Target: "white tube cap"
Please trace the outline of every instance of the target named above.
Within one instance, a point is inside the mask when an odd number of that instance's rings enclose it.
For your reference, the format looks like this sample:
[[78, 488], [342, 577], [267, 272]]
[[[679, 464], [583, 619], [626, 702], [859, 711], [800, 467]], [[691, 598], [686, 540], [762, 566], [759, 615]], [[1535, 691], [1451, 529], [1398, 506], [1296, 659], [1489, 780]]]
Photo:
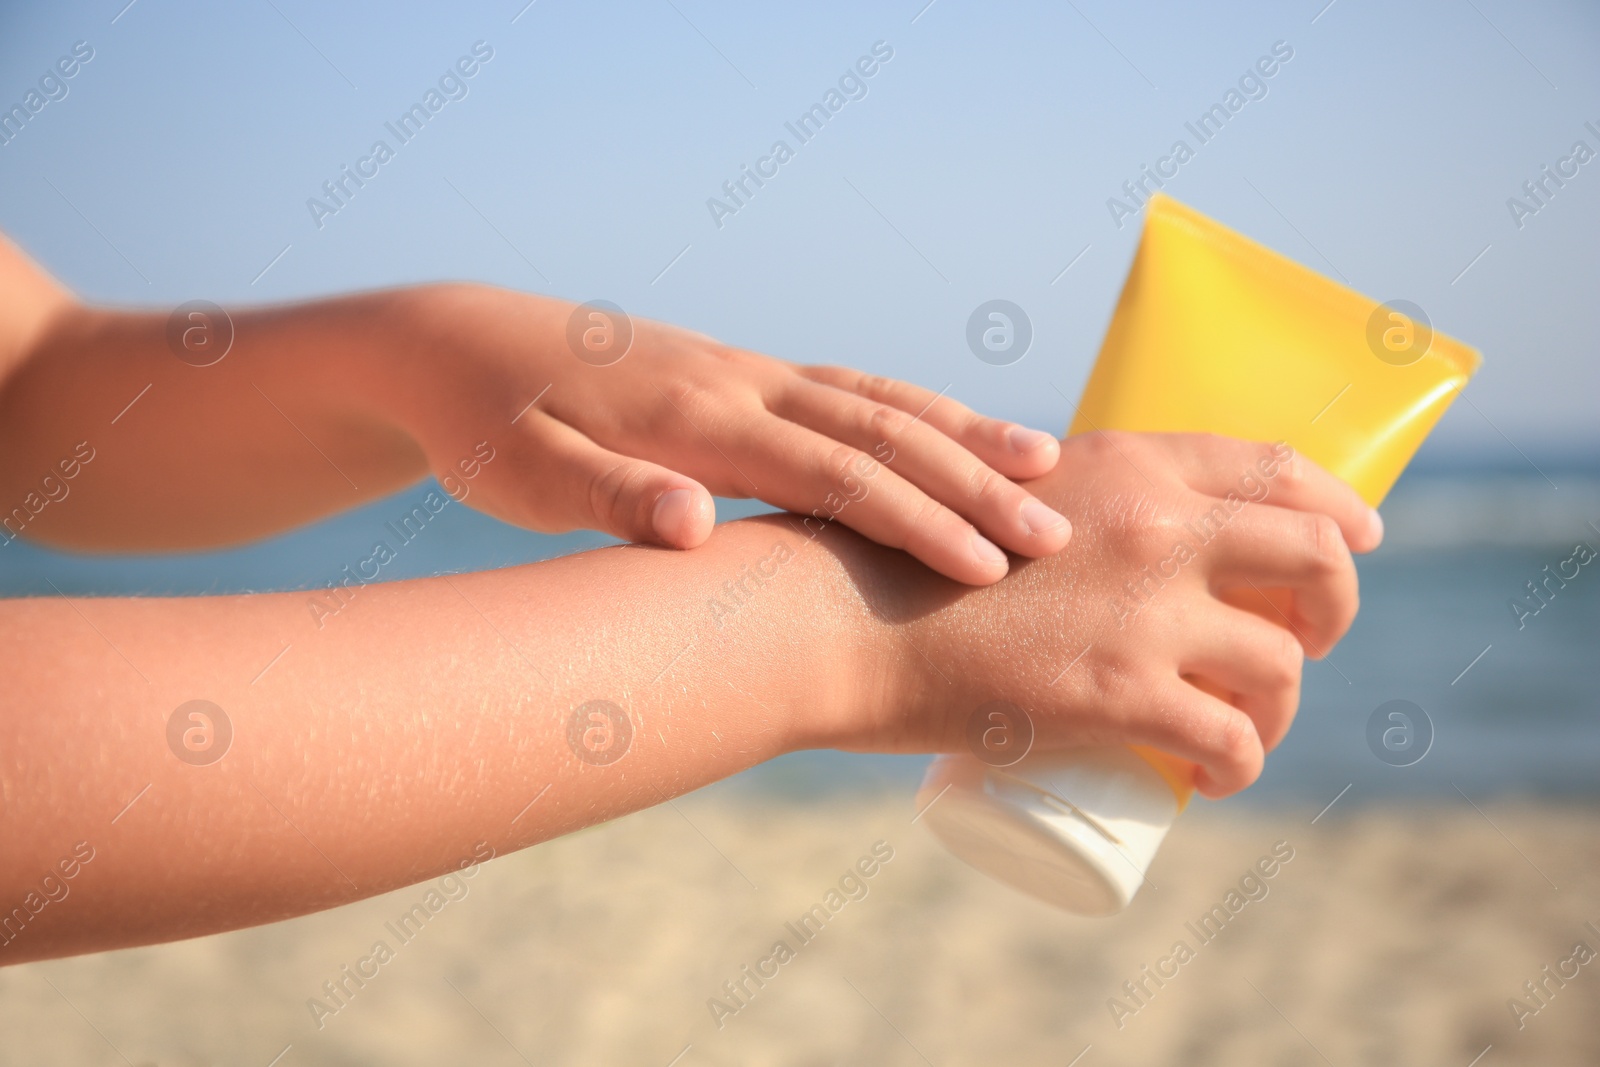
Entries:
[[916, 801], [922, 820], [952, 853], [981, 872], [1037, 898], [1075, 914], [1098, 917], [1117, 913], [1128, 905], [1144, 881], [1145, 871], [1179, 810], [1176, 796], [1161, 774], [1127, 747], [1108, 746], [1032, 753], [1011, 767], [993, 767], [967, 754], [938, 756], [928, 769]]

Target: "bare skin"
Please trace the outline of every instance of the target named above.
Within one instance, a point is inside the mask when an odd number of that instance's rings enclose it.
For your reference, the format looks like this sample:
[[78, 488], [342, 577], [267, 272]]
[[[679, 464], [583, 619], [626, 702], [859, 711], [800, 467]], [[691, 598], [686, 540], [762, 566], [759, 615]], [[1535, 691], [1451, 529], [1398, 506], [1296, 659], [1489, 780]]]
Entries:
[[[79, 550], [164, 550], [217, 546], [279, 532], [401, 489], [430, 472], [445, 478], [484, 440], [502, 457], [476, 486], [471, 504], [509, 522], [546, 532], [592, 527], [634, 541], [686, 548], [704, 543], [714, 521], [712, 496], [753, 497], [805, 514], [827, 509], [844, 475], [868, 455], [896, 457], [873, 497], [839, 517], [845, 524], [962, 582], [987, 585], [1007, 573], [1008, 551], [1033, 558], [1059, 551], [1070, 538], [1070, 524], [1014, 482], [1052, 469], [1059, 454], [1053, 435], [982, 416], [922, 388], [837, 367], [801, 367], [665, 324], [588, 315], [567, 302], [475, 285], [437, 285], [348, 296], [302, 305], [184, 318], [174, 334], [166, 314], [86, 307], [73, 300], [0, 238], [0, 282], [15, 281], [0, 357], [0, 508], [18, 502], [82, 440], [97, 452], [93, 476], [72, 487], [75, 502], [5, 526], [5, 536], [20, 535]], [[583, 340], [631, 331], [632, 343], [614, 363], [594, 365]]]
[[[958, 751], [973, 708], [1007, 698], [1034, 716], [1040, 745], [1147, 743], [1196, 762], [1200, 790], [1217, 797], [1248, 786], [1295, 714], [1303, 655], [1325, 653], [1348, 627], [1358, 604], [1351, 553], [1376, 547], [1382, 526], [1346, 485], [1279, 448], [1197, 436], [1097, 434], [1061, 442], [1059, 463], [1018, 489], [1074, 519], [1070, 550], [1009, 561], [1009, 576], [976, 589], [844, 528], [848, 515], [893, 485], [895, 460], [852, 470], [833, 485], [851, 501], [832, 523], [789, 515], [722, 524], [692, 552], [628, 546], [493, 572], [367, 586], [319, 629], [303, 593], [191, 598], [21, 599], [0, 602], [0, 656], [8, 683], [0, 735], [0, 964], [195, 936], [316, 911], [449, 872], [489, 848], [501, 854], [662, 801], [789, 751], [818, 747], [897, 752]], [[109, 443], [74, 483], [101, 476], [110, 487], [75, 519], [78, 489], [59, 505], [58, 541], [105, 538], [119, 516], [138, 524], [123, 477], [162, 493], [150, 476], [112, 463]], [[167, 740], [173, 710], [195, 698], [218, 704], [235, 731], [225, 757], [202, 767], [180, 760]], [[3, 924], [83, 842], [94, 855], [74, 868], [70, 894], [6, 928]], [[9, 366], [76, 356], [38, 325], [10, 330]], [[337, 507], [342, 478], [332, 472], [316, 493], [289, 477], [269, 489], [289, 493], [306, 517]], [[1129, 611], [1125, 587], [1153, 565], [1161, 585]], [[218, 539], [245, 496], [219, 482]], [[269, 478], [288, 446], [255, 457], [250, 479]], [[600, 699], [617, 705], [627, 724], [588, 718]], [[1183, 538], [1195, 549], [1181, 564], [1162, 567]], [[360, 475], [384, 483], [378, 455]], [[8, 443], [5, 473], [25, 479]], [[1203, 544], [1184, 524], [1211, 521]], [[226, 464], [212, 455], [196, 460], [201, 472]], [[225, 462], [252, 463], [242, 444]], [[55, 441], [26, 455], [55, 457]], [[7, 386], [0, 405], [19, 411]]]

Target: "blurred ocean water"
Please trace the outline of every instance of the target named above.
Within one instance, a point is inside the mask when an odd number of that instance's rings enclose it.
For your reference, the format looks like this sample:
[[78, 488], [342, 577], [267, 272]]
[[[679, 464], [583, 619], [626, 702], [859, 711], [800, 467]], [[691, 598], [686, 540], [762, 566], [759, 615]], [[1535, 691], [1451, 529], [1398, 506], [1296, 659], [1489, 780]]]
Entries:
[[[1228, 804], [1325, 804], [1338, 795], [1340, 805], [1446, 796], [1530, 795], [1543, 797], [1600, 795], [1600, 558], [1582, 566], [1573, 559], [1578, 544], [1600, 553], [1600, 466], [1546, 462], [1506, 468], [1440, 468], [1407, 474], [1383, 507], [1388, 531], [1384, 548], [1360, 561], [1363, 608], [1350, 634], [1326, 661], [1308, 665], [1300, 718], [1257, 785]], [[386, 541], [397, 553], [380, 577], [390, 580], [527, 563], [612, 543], [599, 534], [539, 535], [515, 529], [453, 502], [405, 544], [394, 535], [399, 520], [433, 485], [425, 484], [306, 529], [235, 550], [164, 557], [81, 557], [14, 542], [0, 548], [0, 596], [194, 595], [304, 588], [310, 598]], [[926, 759], [800, 752], [713, 787], [805, 796], [847, 789], [913, 788]], [[1409, 766], [1394, 766], [1373, 754], [1367, 725], [1381, 706], [1396, 699], [1413, 703], [1427, 718], [1408, 724], [1427, 754]], [[756, 501], [719, 501], [719, 518], [770, 511]]]

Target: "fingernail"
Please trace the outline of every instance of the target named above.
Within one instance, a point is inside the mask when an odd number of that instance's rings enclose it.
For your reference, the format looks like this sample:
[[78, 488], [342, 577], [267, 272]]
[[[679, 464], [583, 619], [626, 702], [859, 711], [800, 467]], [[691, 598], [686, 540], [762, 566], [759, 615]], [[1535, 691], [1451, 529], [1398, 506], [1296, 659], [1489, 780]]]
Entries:
[[1001, 549], [974, 530], [971, 536], [971, 542], [973, 554], [979, 562], [986, 565], [1007, 564], [1009, 559]]
[[1012, 448], [1019, 453], [1028, 453], [1046, 445], [1056, 439], [1051, 434], [1038, 430], [1021, 426], [1015, 426], [1008, 432], [1008, 438]]
[[1053, 531], [1066, 524], [1067, 519], [1035, 498], [1029, 498], [1021, 505], [1020, 516], [1029, 533], [1035, 535]]
[[1376, 508], [1370, 510], [1369, 525], [1373, 535], [1375, 545], [1382, 542], [1384, 535], [1384, 521]]
[[659, 497], [653, 509], [652, 522], [655, 533], [660, 540], [673, 544], [681, 543], [685, 521], [694, 499], [694, 492], [686, 487], [670, 490]]

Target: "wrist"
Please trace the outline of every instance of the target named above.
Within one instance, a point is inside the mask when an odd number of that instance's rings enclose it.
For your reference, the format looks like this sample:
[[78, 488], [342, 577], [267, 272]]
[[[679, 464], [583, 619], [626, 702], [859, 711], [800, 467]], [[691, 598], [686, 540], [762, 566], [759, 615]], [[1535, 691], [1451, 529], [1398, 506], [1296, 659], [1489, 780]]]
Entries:
[[817, 697], [802, 702], [791, 749], [826, 748], [850, 751], [925, 751], [928, 746], [921, 736], [922, 710], [941, 682], [933, 667], [918, 650], [911, 632], [921, 628], [915, 618], [932, 606], [928, 598], [930, 587], [948, 585], [906, 554], [879, 546], [834, 523], [820, 531], [790, 515], [789, 525], [806, 536], [796, 540], [818, 571], [806, 578], [820, 598], [812, 607], [823, 619], [818, 654], [799, 664], [805, 691]]
[[438, 378], [453, 362], [439, 357], [449, 349], [450, 321], [436, 310], [444, 286], [428, 285], [356, 294], [283, 309], [264, 310], [273, 356], [294, 354], [274, 362], [300, 383], [314, 383], [314, 390], [348, 411], [413, 432], [430, 402], [438, 403]]
[[[536, 393], [559, 374], [569, 305], [562, 301], [471, 282], [447, 282], [369, 294], [354, 299], [371, 302], [366, 318], [384, 324], [372, 343], [356, 353], [350, 364], [388, 417], [420, 438], [455, 414], [476, 425], [486, 413], [477, 410], [473, 402], [494, 405], [512, 402], [506, 396], [507, 368], [513, 368]], [[469, 402], [465, 410], [441, 411], [440, 396], [446, 393]]]

